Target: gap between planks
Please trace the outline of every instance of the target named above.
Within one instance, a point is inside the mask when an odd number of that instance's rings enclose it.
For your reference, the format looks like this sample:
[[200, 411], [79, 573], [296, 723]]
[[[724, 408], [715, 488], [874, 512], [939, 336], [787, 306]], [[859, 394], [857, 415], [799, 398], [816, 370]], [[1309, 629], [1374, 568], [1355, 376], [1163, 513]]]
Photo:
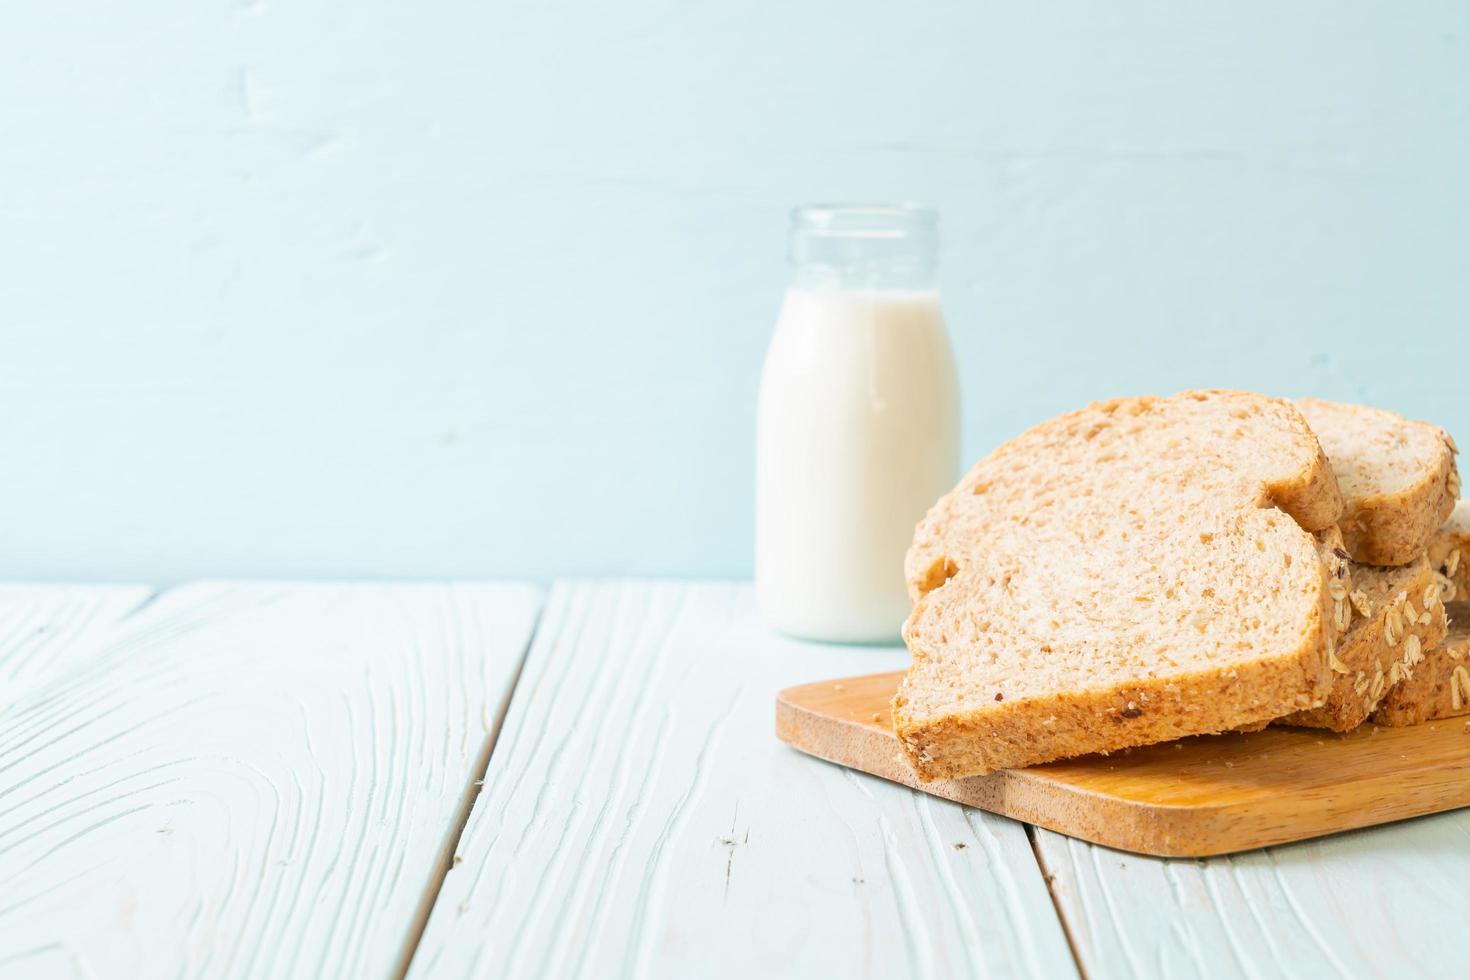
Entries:
[[1040, 873], [1060, 925], [1080, 980], [1090, 980], [1064, 909], [1056, 891], [1055, 877], [1049, 869], [1037, 839], [1039, 831], [1035, 825], [1024, 823], [1024, 830], [1037, 864]]
[[[465, 861], [448, 876], [410, 968], [410, 976], [598, 975], [610, 963], [633, 975], [707, 973], [713, 961], [727, 975], [760, 975], [779, 961], [783, 972], [919, 975], [990, 971], [1003, 975], [1072, 976], [1077, 972], [1023, 826], [812, 760], [782, 745], [771, 730], [770, 697], [792, 680], [860, 660], [883, 666], [896, 662], [898, 653], [799, 643], [773, 634], [757, 619], [748, 586], [723, 583], [557, 582], [549, 597], [488, 774], [459, 846]], [[728, 877], [731, 841], [739, 836], [738, 873]]]
[[414, 917], [402, 950], [391, 975], [394, 980], [405, 980], [422, 940], [430, 915], [440, 896], [447, 874], [454, 866], [458, 856], [459, 847], [476, 800], [483, 789], [489, 766], [514, 695], [519, 686], [530, 650], [540, 629], [546, 606], [543, 598], [518, 659], [512, 678], [501, 699], [458, 806]]
[[[478, 789], [476, 783], [482, 776], [503, 724], [529, 649], [529, 639], [534, 638], [541, 621], [541, 596], [532, 601], [527, 597], [516, 597], [517, 602], [523, 601], [515, 636], [506, 639], [522, 639], [522, 644], [503, 642], [494, 658], [497, 683], [480, 685], [471, 682], [488, 682], [488, 676], [481, 676], [487, 659], [470, 656], [463, 658], [464, 691], [484, 685], [486, 696], [478, 700], [478, 723], [474, 726], [481, 731], [481, 743], [473, 743], [473, 728], [465, 733], [467, 745], [455, 753], [462, 761], [459, 792], [454, 792], [453, 781], [440, 784], [441, 817], [433, 821], [425, 821], [418, 856], [403, 863], [404, 879], [398, 891], [398, 928], [406, 929], [407, 937], [401, 932], [397, 950], [389, 935], [377, 940], [381, 952], [373, 957], [384, 969], [385, 976], [392, 976], [391, 968], [410, 958], [428, 910], [433, 904], [447, 867], [453, 860], [460, 834]], [[120, 634], [100, 644], [81, 644], [46, 626], [34, 630], [35, 635], [47, 635], [54, 644], [64, 644], [58, 654], [68, 654], [69, 661], [55, 656], [45, 665], [52, 675], [60, 671], [69, 676], [80, 668], [78, 658], [89, 663], [95, 660], [103, 666], [135, 666], [137, 650], [155, 651], [160, 664], [173, 664], [165, 654], [172, 655], [191, 644], [200, 645], [207, 632], [195, 633], [210, 621], [210, 616], [201, 616], [196, 609], [216, 600], [216, 592], [226, 598], [235, 590], [244, 594], [261, 585], [279, 585], [284, 588], [295, 583], [232, 583], [204, 582], [190, 583], [159, 589], [137, 586], [127, 589], [118, 589], [118, 595], [112, 599], [107, 629]], [[227, 606], [222, 610], [246, 624], [252, 623], [250, 602], [237, 602], [234, 609]], [[31, 951], [19, 951], [20, 956], [62, 947], [56, 943], [44, 943]], [[86, 627], [98, 617], [72, 617], [71, 627]], [[139, 678], [125, 671], [123, 679], [141, 683], [154, 681], [153, 673]], [[329, 583], [300, 583], [304, 591], [319, 591]], [[413, 898], [412, 876], [424, 875], [420, 881], [419, 898]], [[276, 864], [286, 868], [294, 854], [289, 853], [281, 860], [272, 862], [272, 874]], [[437, 846], [431, 845], [434, 829], [440, 831], [441, 843]], [[18, 585], [12, 589], [22, 595], [29, 588], [45, 587]], [[153, 616], [165, 604], [180, 606], [174, 610], [164, 610]], [[113, 741], [100, 741], [93, 748], [113, 745]], [[215, 630], [227, 636], [235, 636], [234, 630]], [[419, 645], [418, 636], [410, 636], [408, 643]], [[125, 813], [124, 818], [148, 807], [141, 807]], [[427, 638], [431, 646], [440, 639], [435, 635]], [[412, 595], [419, 591], [416, 584], [407, 589]], [[397, 724], [397, 718], [391, 717], [390, 729]], [[172, 828], [156, 832], [172, 835]], [[210, 608], [209, 613], [220, 614], [219, 608]], [[85, 835], [73, 835], [65, 844]], [[384, 878], [385, 870], [379, 873], [379, 884]], [[287, 918], [294, 910], [294, 906], [287, 908]], [[475, 646], [469, 645], [465, 652], [475, 651]], [[51, 677], [46, 683], [62, 683]], [[98, 652], [107, 652], [106, 657], [97, 657]], [[167, 804], [171, 797], [159, 796]], [[136, 723], [126, 734], [139, 728]], [[55, 586], [64, 592], [66, 586]], [[159, 789], [158, 785], [145, 789]]]

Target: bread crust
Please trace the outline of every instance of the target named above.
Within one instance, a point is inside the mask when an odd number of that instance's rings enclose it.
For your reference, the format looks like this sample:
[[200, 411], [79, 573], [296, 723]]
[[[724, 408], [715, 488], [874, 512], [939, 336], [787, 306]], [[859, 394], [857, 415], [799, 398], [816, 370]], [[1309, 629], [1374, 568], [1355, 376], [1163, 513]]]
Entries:
[[1240, 664], [1228, 671], [1211, 670], [999, 704], [996, 709], [947, 715], [929, 721], [907, 718], [902, 690], [894, 701], [895, 725], [906, 753], [921, 780], [956, 778], [1087, 754], [1105, 753], [1197, 734], [1263, 727], [1269, 720], [1320, 701], [1331, 681], [1321, 651], [1327, 627], [1320, 611], [1315, 614], [1308, 638], [1288, 657]]
[[1268, 483], [1265, 488], [1268, 501], [1285, 512], [1307, 531], [1319, 531], [1335, 526], [1342, 516], [1345, 505], [1338, 482], [1328, 459], [1319, 442], [1313, 437], [1315, 456], [1302, 471], [1291, 477]]
[[1356, 423], [1371, 427], [1416, 430], [1434, 450], [1427, 458], [1415, 460], [1420, 470], [1409, 485], [1386, 492], [1347, 492], [1341, 526], [1347, 549], [1355, 560], [1369, 565], [1396, 566], [1410, 564], [1423, 554], [1431, 538], [1452, 513], [1461, 487], [1456, 461], [1457, 447], [1445, 430], [1426, 422], [1411, 420], [1382, 409], [1302, 398], [1298, 403], [1326, 445], [1333, 445], [1327, 427]]
[[1427, 551], [1429, 562], [1450, 584], [1446, 602], [1470, 600], [1470, 500], [1459, 500], [1450, 518], [1431, 539]]
[[1394, 566], [1407, 564], [1423, 552], [1430, 538], [1453, 509], [1459, 489], [1459, 475], [1454, 457], [1446, 451], [1428, 475], [1414, 487], [1403, 492], [1364, 498], [1351, 506], [1341, 525], [1346, 546], [1355, 559], [1367, 564]]

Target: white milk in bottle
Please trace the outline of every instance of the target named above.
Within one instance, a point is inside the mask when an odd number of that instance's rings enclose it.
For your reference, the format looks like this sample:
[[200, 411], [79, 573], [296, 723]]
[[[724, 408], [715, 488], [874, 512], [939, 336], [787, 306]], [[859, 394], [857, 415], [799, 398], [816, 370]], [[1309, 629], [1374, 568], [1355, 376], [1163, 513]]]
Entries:
[[894, 641], [909, 610], [902, 563], [918, 519], [958, 480], [959, 402], [956, 374], [935, 282], [937, 217], [933, 211], [914, 207], [812, 206], [794, 211], [791, 252], [794, 272], [764, 364], [759, 397], [757, 446], [756, 585], [761, 614], [778, 630], [801, 637], [838, 642]]

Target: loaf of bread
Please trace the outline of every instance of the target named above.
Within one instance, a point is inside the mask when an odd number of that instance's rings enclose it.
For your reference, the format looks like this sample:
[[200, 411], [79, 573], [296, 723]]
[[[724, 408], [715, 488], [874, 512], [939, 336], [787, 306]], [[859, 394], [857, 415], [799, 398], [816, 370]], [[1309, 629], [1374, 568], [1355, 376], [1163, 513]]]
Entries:
[[1447, 605], [1451, 629], [1444, 641], [1426, 654], [1424, 662], [1413, 669], [1410, 677], [1391, 690], [1372, 716], [1373, 723], [1396, 727], [1414, 725], [1428, 721], [1470, 714], [1470, 603], [1459, 602]]
[[1450, 582], [1449, 600], [1470, 600], [1470, 500], [1461, 500], [1457, 504], [1450, 518], [1431, 540], [1428, 549], [1429, 562]]
[[1351, 607], [1351, 623], [1329, 662], [1334, 678], [1322, 706], [1290, 714], [1279, 721], [1284, 724], [1348, 731], [1365, 722], [1387, 694], [1425, 660], [1427, 652], [1442, 641], [1448, 628], [1439, 579], [1423, 555], [1414, 563], [1396, 568], [1358, 565], [1351, 570], [1351, 586], [1329, 585], [1333, 597], [1346, 596]]
[[1165, 398], [1128, 398], [1095, 404], [1037, 426], [986, 456], [921, 521], [904, 567], [915, 606], [903, 629], [913, 661], [892, 705], [895, 730], [920, 779], [951, 778], [1253, 725], [1322, 703], [1333, 677], [1328, 664], [1337, 613], [1328, 570], [1310, 533], [1338, 523], [1343, 504], [1332, 469], [1301, 413], [1288, 402], [1244, 392], [1202, 391]]
[[1423, 556], [1432, 536], [1449, 517], [1458, 497], [1460, 480], [1455, 461], [1455, 444], [1445, 431], [1429, 423], [1414, 421], [1381, 409], [1302, 398], [1297, 404], [1329, 457], [1347, 507], [1341, 525], [1347, 549], [1357, 562], [1394, 567], [1411, 563]]

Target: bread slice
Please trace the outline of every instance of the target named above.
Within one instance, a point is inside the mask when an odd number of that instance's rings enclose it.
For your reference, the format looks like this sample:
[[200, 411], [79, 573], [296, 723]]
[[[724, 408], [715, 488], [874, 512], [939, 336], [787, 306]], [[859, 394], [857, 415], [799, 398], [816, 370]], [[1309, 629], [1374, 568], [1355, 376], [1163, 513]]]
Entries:
[[1382, 409], [1302, 398], [1297, 403], [1330, 459], [1347, 506], [1342, 525], [1347, 550], [1357, 562], [1394, 567], [1409, 564], [1423, 555], [1430, 538], [1449, 516], [1460, 491], [1454, 442], [1442, 429], [1424, 422], [1412, 421]]
[[1288, 402], [1244, 392], [1208, 391], [1100, 402], [1037, 426], [982, 459], [921, 521], [905, 564], [909, 586], [917, 601], [903, 631], [913, 662], [893, 702], [894, 727], [920, 779], [950, 778], [1246, 726], [1320, 703], [1331, 679], [1327, 663], [1333, 613], [1328, 574], [1311, 533], [1337, 522], [1342, 504], [1331, 468], [1301, 414]]
[[1415, 725], [1428, 721], [1470, 714], [1470, 603], [1458, 602], [1447, 606], [1450, 623], [1449, 631], [1444, 641], [1426, 654], [1425, 661], [1413, 670], [1411, 676], [1390, 691], [1372, 717], [1376, 724], [1397, 727]]
[[1428, 549], [1429, 562], [1451, 583], [1447, 600], [1470, 600], [1470, 500], [1459, 500], [1448, 522], [1431, 538]]
[[[1392, 688], [1412, 675], [1413, 669], [1424, 661], [1427, 652], [1443, 640], [1447, 628], [1440, 581], [1423, 555], [1413, 564], [1396, 568], [1357, 565], [1351, 572], [1354, 588], [1347, 594], [1353, 607], [1351, 624], [1330, 660], [1334, 678], [1323, 705], [1280, 718], [1280, 724], [1348, 731], [1365, 722]], [[1345, 593], [1336, 583], [1328, 588], [1335, 597]]]

